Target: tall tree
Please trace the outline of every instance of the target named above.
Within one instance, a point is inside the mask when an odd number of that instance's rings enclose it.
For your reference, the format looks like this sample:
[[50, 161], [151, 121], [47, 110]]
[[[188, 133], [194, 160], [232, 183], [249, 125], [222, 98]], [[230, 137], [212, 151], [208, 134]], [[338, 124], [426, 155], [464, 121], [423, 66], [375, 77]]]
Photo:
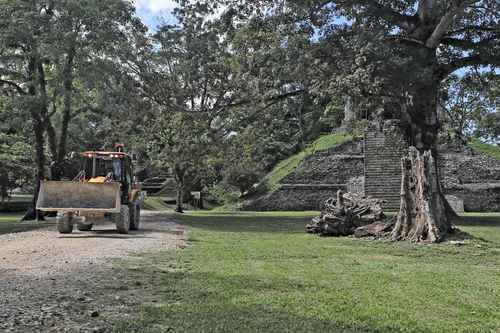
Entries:
[[[255, 61], [244, 72], [262, 82], [279, 83], [274, 91], [268, 85], [263, 88], [276, 94], [275, 98], [287, 95], [291, 84], [278, 80], [289, 73], [273, 72], [263, 78], [257, 75], [276, 64], [279, 69], [283, 67], [271, 58], [275, 52], [286, 50], [291, 37], [305, 32], [314, 43], [303, 52], [310, 57], [307, 75], [315, 75], [312, 84], [317, 89], [327, 91], [335, 90], [356, 97], [372, 110], [374, 105], [395, 104], [399, 106], [399, 115], [407, 126], [408, 140], [421, 152], [432, 150], [435, 159], [440, 124], [438, 120], [438, 102], [440, 83], [453, 73], [472, 67], [500, 67], [500, 2], [488, 0], [399, 0], [379, 1], [375, 0], [303, 1], [234, 1], [218, 0], [217, 4], [226, 6], [219, 23], [225, 24], [228, 35], [233, 36], [243, 29], [253, 29], [255, 38], [262, 38], [261, 34], [272, 31], [279, 35], [281, 42], [278, 46], [267, 43], [253, 48], [248, 56], [264, 60], [261, 64]], [[422, 215], [404, 220], [406, 225], [394, 238], [401, 239], [440, 241], [452, 230], [452, 214], [438, 184], [432, 184], [437, 192], [430, 204], [431, 212], [423, 213], [424, 207], [413, 207]], [[204, 5], [216, 11], [217, 3], [205, 1]], [[184, 6], [194, 6], [186, 1]], [[438, 225], [431, 221], [441, 221]]]
[[442, 112], [440, 116], [443, 120], [445, 134], [451, 136], [451, 139], [459, 142], [465, 144], [473, 138], [495, 141], [495, 131], [493, 126], [495, 117], [497, 113], [497, 108], [500, 101], [495, 95], [495, 84], [498, 84], [500, 76], [494, 73], [483, 73], [474, 71], [462, 76], [456, 75], [452, 75], [444, 81], [442, 92], [440, 98]]
[[193, 181], [207, 164], [207, 159], [210, 152], [210, 140], [208, 136], [208, 123], [206, 114], [195, 114], [182, 112], [172, 113], [168, 113], [153, 114], [147, 136], [149, 154], [154, 160], [154, 165], [161, 170], [170, 170], [174, 175], [177, 187], [176, 204], [176, 211], [183, 214], [183, 202], [188, 185], [192, 185]]
[[140, 79], [140, 87], [143, 95], [153, 105], [146, 119], [144, 132], [149, 144], [148, 154], [155, 160], [157, 166], [169, 167], [175, 177], [177, 184], [177, 211], [182, 212], [182, 201], [187, 185], [187, 180], [191, 178], [193, 172], [199, 171], [211, 149], [209, 143], [213, 144], [224, 136], [226, 127], [220, 126], [222, 114], [233, 100], [232, 92], [236, 84], [230, 70], [231, 66], [226, 43], [212, 26], [192, 12], [177, 15], [180, 22], [179, 26], [162, 25], [149, 41], [149, 49], [134, 61], [127, 62], [130, 68]]
[[[19, 107], [29, 111], [33, 130], [37, 170], [33, 207], [35, 206], [40, 181], [47, 177], [45, 170], [47, 159], [45, 148], [46, 138], [54, 167], [52, 171], [55, 179], [60, 177], [61, 164], [66, 156], [67, 148], [68, 129], [71, 121], [76, 115], [90, 109], [93, 103], [86, 100], [93, 88], [89, 87], [89, 73], [96, 73], [96, 67], [113, 69], [106, 74], [112, 75], [118, 64], [122, 63], [125, 56], [132, 54], [129, 50], [134, 48], [134, 36], [145, 32], [144, 26], [134, 15], [134, 7], [129, 3], [121, 0], [105, 1], [85, 1], [67, 0], [57, 2], [53, 1], [1, 0], [0, 6], [0, 87], [19, 100]], [[38, 213], [33, 209], [25, 218], [39, 217]], [[78, 109], [75, 110], [75, 96], [80, 95]], [[104, 77], [93, 76], [94, 83]]]

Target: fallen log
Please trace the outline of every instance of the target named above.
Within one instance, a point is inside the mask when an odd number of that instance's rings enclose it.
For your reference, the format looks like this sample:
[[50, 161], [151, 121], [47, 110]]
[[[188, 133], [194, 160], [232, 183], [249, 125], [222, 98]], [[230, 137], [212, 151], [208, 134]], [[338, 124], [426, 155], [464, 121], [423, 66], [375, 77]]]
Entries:
[[[326, 201], [325, 207], [320, 216], [313, 218], [312, 223], [306, 225], [306, 232], [326, 236], [346, 236], [355, 234], [358, 228], [377, 223], [384, 224], [385, 216], [383, 212], [382, 205], [383, 201], [373, 198], [353, 193], [343, 193], [340, 189], [337, 193], [336, 198], [331, 198]], [[380, 232], [387, 230], [387, 226], [383, 228], [380, 224], [373, 230], [384, 229]], [[367, 234], [367, 232], [361, 233], [359, 234]]]

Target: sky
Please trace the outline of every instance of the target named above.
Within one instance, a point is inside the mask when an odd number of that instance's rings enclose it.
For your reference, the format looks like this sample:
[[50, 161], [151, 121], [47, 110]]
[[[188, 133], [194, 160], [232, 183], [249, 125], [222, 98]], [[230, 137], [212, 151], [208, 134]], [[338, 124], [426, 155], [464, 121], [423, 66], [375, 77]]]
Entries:
[[175, 23], [175, 18], [171, 15], [171, 11], [176, 7], [175, 1], [171, 0], [133, 0], [137, 10], [137, 15], [142, 19], [143, 23], [147, 25], [151, 31], [155, 30], [159, 22], [163, 20], [168, 23]]

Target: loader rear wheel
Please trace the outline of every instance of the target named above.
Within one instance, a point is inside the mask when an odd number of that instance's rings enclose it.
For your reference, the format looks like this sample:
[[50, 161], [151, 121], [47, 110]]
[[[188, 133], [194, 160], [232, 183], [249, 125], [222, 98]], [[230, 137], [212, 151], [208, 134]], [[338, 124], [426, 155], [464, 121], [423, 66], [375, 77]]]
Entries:
[[130, 227], [130, 218], [129, 209], [127, 205], [122, 205], [120, 209], [120, 213], [114, 215], [115, 222], [118, 233], [124, 234], [128, 234]]
[[140, 224], [140, 211], [141, 209], [139, 204], [131, 204], [130, 207], [130, 230], [139, 230]]
[[77, 224], [77, 229], [80, 231], [90, 231], [92, 230], [93, 224], [86, 224], [79, 222]]
[[67, 234], [72, 233], [73, 229], [74, 222], [73, 219], [73, 213], [58, 213], [56, 218], [57, 224], [57, 228], [60, 234]]

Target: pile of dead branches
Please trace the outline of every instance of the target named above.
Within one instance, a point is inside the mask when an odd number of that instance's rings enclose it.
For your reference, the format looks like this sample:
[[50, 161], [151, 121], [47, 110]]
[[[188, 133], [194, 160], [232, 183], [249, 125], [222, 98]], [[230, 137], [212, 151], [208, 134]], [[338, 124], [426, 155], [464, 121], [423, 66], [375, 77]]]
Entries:
[[384, 222], [385, 218], [382, 207], [382, 201], [380, 200], [353, 193], [344, 193], [338, 190], [336, 198], [330, 198], [325, 204], [325, 208], [319, 217], [313, 218], [312, 223], [306, 226], [306, 232], [326, 236], [343, 236], [354, 235], [358, 237], [377, 236], [386, 231], [391, 229], [392, 225]]

